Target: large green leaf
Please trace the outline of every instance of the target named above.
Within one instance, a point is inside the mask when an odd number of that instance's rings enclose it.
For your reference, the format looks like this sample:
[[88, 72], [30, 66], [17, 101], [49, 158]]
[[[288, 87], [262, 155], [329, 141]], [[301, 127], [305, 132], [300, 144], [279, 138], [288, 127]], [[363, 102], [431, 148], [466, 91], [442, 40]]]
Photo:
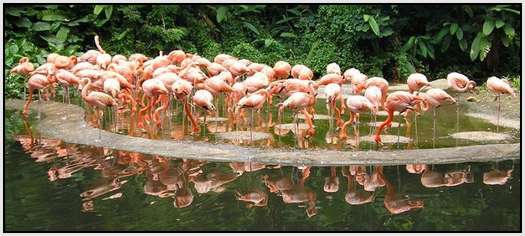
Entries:
[[255, 26], [250, 23], [246, 22], [243, 22], [243, 25], [252, 31], [256, 34], [259, 35], [259, 31], [257, 30]]
[[463, 38], [463, 30], [460, 28], [459, 27], [456, 33], [456, 37], [458, 40], [462, 40]]
[[405, 52], [412, 48], [413, 48], [415, 39], [415, 36], [411, 36], [409, 39], [404, 45], [401, 49], [402, 52]]
[[515, 30], [511, 25], [507, 24], [506, 23], [504, 27], [503, 27], [505, 34], [511, 38], [513, 38], [515, 35]]
[[105, 5], [95, 5], [93, 12], [94, 14], [98, 16], [102, 11], [105, 7]]
[[19, 27], [26, 28], [30, 28], [32, 24], [30, 20], [26, 17], [23, 17], [19, 19], [14, 23]]
[[495, 23], [496, 28], [498, 28], [498, 29], [502, 27], [504, 24], [505, 26], [505, 22], [503, 20], [499, 19], [497, 19]]
[[112, 14], [113, 8], [113, 6], [106, 6], [104, 10], [106, 18], [107, 19], [109, 20]]
[[372, 16], [370, 17], [368, 22], [372, 30], [376, 36], [380, 36], [380, 32], [379, 27], [374, 17]]
[[433, 43], [437, 43], [441, 42], [444, 37], [446, 36], [449, 31], [449, 29], [447, 28], [442, 28], [440, 32], [436, 35], [432, 41]]
[[420, 49], [419, 51], [422, 56], [426, 58], [428, 53], [428, 50], [424, 42], [422, 41], [418, 43], [419, 49]]
[[511, 40], [505, 35], [502, 35], [501, 40], [503, 44], [505, 47], [509, 47], [510, 45]]
[[43, 21], [63, 21], [67, 18], [63, 15], [62, 15], [54, 13], [50, 13], [50, 14], [43, 15], [42, 18]]
[[463, 51], [466, 51], [467, 47], [468, 47], [467, 42], [465, 39], [461, 39], [459, 42], [460, 49]]
[[485, 20], [484, 24], [483, 25], [483, 34], [488, 36], [489, 35], [491, 34], [495, 26], [495, 22], [492, 20]]
[[298, 36], [292, 33], [285, 32], [280, 34], [281, 37], [291, 38], [295, 38]]
[[37, 22], [33, 24], [33, 30], [36, 31], [46, 31], [51, 29], [51, 25], [49, 23], [45, 22]]
[[479, 54], [480, 48], [480, 42], [482, 35], [481, 31], [480, 33], [477, 34], [477, 35], [473, 41], [471, 45], [470, 53], [470, 58], [473, 62], [476, 59]]
[[487, 37], [481, 37], [479, 45], [480, 50], [479, 57], [480, 61], [483, 61], [486, 57], [490, 51], [491, 47], [491, 43], [488, 39]]
[[370, 15], [364, 14], [363, 17], [364, 21], [367, 22], [369, 21], [370, 17]]
[[450, 34], [453, 35], [455, 34], [459, 27], [460, 26], [456, 23], [452, 23], [454, 24], [451, 24], [450, 29]]
[[14, 43], [12, 44], [9, 46], [8, 46], [6, 51], [8, 55], [12, 56], [16, 54], [19, 50], [18, 46]]
[[8, 15], [15, 16], [21, 16], [22, 11], [23, 12], [25, 12], [20, 9], [8, 7], [7, 9], [6, 7], [6, 12]]
[[224, 6], [220, 6], [222, 7], [218, 7], [216, 11], [216, 19], [218, 23], [220, 23], [226, 19], [226, 15], [227, 15], [228, 8]]
[[70, 29], [68, 27], [62, 26], [58, 32], [57, 31], [56, 37], [59, 41], [64, 42], [66, 41], [68, 34], [70, 31]]

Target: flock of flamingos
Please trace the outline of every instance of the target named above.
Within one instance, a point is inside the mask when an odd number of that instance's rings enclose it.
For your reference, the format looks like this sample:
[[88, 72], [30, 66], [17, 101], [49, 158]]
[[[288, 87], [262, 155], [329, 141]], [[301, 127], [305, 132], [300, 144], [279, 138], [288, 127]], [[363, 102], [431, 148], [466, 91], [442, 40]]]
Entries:
[[[455, 99], [442, 89], [432, 88], [425, 75], [418, 73], [411, 74], [407, 80], [409, 91], [399, 91], [388, 93], [389, 83], [385, 79], [378, 77], [369, 78], [357, 69], [352, 68], [342, 72], [340, 66], [335, 63], [327, 65], [325, 75], [315, 81], [313, 71], [304, 65], [291, 65], [284, 61], [277, 61], [273, 67], [224, 54], [217, 55], [212, 62], [205, 58], [176, 49], [165, 56], [161, 51], [159, 56], [150, 58], [142, 54], [133, 54], [128, 57], [119, 54], [111, 56], [100, 46], [99, 37], [95, 35], [95, 43], [98, 50], [89, 50], [80, 56], [65, 56], [54, 53], [48, 54], [46, 63], [36, 68], [27, 57], [21, 58], [18, 65], [10, 71], [30, 78], [26, 82], [30, 91], [22, 113], [27, 116], [33, 95], [38, 90], [39, 99], [47, 99], [55, 94], [55, 88], [58, 83], [62, 86], [69, 102], [69, 88], [78, 89], [84, 102], [94, 109], [99, 120], [103, 114], [103, 109], [107, 107], [130, 111], [137, 121], [137, 127], [144, 129], [156, 126], [160, 128], [162, 119], [174, 99], [183, 104], [185, 116], [191, 123], [193, 134], [200, 131], [196, 106], [204, 110], [204, 116], [218, 113], [218, 100], [224, 100], [229, 121], [238, 127], [245, 118], [245, 109], [260, 111], [265, 105], [270, 106], [275, 95], [281, 98], [278, 108], [278, 120], [280, 121], [284, 109], [290, 109], [296, 113], [303, 113], [307, 127], [306, 138], [314, 135], [313, 117], [318, 89], [323, 85], [327, 108], [335, 118], [339, 133], [339, 138], [346, 139], [346, 126], [356, 124], [359, 119], [359, 113], [370, 112], [375, 115], [381, 108], [388, 113], [388, 118], [379, 125], [375, 132], [374, 139], [376, 143], [381, 144], [381, 135], [383, 128], [391, 126], [395, 111], [406, 116], [411, 113], [418, 113], [436, 108], [443, 104], [457, 103]], [[472, 91], [477, 84], [460, 73], [452, 72], [447, 77], [449, 88], [458, 93]], [[498, 97], [503, 94], [516, 95], [507, 80], [491, 77], [487, 79], [486, 87]], [[343, 94], [342, 84], [351, 84], [352, 91], [350, 95]], [[345, 121], [341, 115], [349, 112], [349, 120]]]

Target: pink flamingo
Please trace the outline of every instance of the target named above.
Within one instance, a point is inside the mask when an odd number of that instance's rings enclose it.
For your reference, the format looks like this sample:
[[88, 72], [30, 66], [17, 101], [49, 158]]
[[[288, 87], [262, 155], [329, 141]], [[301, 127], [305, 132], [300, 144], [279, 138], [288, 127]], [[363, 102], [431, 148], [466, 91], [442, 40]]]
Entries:
[[413, 110], [415, 105], [421, 102], [421, 98], [408, 92], [402, 91], [396, 91], [387, 96], [385, 103], [383, 104], [383, 108], [387, 111], [388, 115], [387, 119], [382, 123], [379, 126], [375, 134], [374, 139], [377, 144], [381, 144], [381, 133], [385, 126], [390, 126], [393, 120], [394, 116], [394, 112], [397, 111], [401, 113], [409, 110]]
[[[83, 99], [87, 104], [91, 106], [96, 110], [96, 114], [101, 113], [99, 116], [101, 117], [103, 116], [103, 110], [102, 109], [106, 107], [113, 107], [117, 105], [116, 100], [108, 94], [101, 92], [94, 91], [90, 91], [91, 87], [91, 80], [86, 78], [82, 79], [83, 84], [88, 83], [83, 87], [81, 95]], [[99, 137], [98, 139], [100, 142], [101, 138], [101, 132], [99, 128]], [[100, 118], [99, 121], [100, 122]], [[100, 127], [100, 123], [99, 124]]]
[[296, 66], [292, 67], [291, 73], [292, 77], [297, 79], [304, 80], [312, 80], [313, 78], [313, 71], [304, 65], [294, 65]]
[[253, 109], [257, 110], [258, 115], [259, 114], [261, 109], [268, 98], [269, 94], [267, 89], [261, 89], [257, 91], [257, 92], [249, 94], [241, 98], [238, 103], [236, 107], [236, 112], [234, 113], [237, 113], [239, 109], [247, 109], [245, 108], [251, 109], [252, 112], [250, 124], [250, 141], [252, 141], [253, 118]]
[[486, 85], [488, 90], [496, 95], [496, 99], [498, 100], [498, 107], [497, 114], [498, 112], [497, 125], [497, 132], [499, 132], [499, 124], [501, 109], [501, 103], [500, 96], [503, 94], [507, 94], [516, 97], [514, 90], [506, 79], [500, 79], [496, 77], [493, 76], [487, 79]]
[[356, 85], [360, 84], [366, 80], [367, 78], [367, 76], [361, 73], [358, 69], [352, 68], [347, 70], [343, 73], [344, 79], [345, 81], [349, 81], [351, 84]]
[[[382, 97], [382, 93], [380, 89], [376, 86], [372, 85], [367, 88], [364, 95], [371, 103], [373, 107], [376, 112], [374, 114], [373, 112], [373, 118], [374, 126], [377, 119], [376, 120], [377, 117], [376, 113], [378, 110], [379, 112], [379, 108], [382, 104], [381, 101]], [[371, 132], [372, 127], [369, 128], [371, 128], [370, 131]]]
[[409, 89], [409, 91], [410, 93], [417, 92], [424, 88], [425, 87], [430, 86], [430, 84], [427, 79], [426, 76], [420, 73], [413, 73], [407, 78], [407, 82]]
[[49, 75], [35, 74], [30, 77], [28, 81], [29, 95], [26, 102], [24, 106], [23, 112], [22, 114], [27, 117], [29, 111], [29, 107], [32, 101], [32, 96], [35, 89], [39, 91], [48, 87], [54, 82], [53, 76]]
[[338, 74], [332, 73], [328, 73], [330, 74], [325, 75], [318, 80], [317, 79], [316, 83], [318, 86], [327, 85], [333, 83], [335, 83], [341, 85], [344, 83], [344, 77]]
[[459, 117], [460, 93], [468, 92], [472, 92], [475, 88], [477, 84], [473, 81], [468, 79], [468, 77], [462, 74], [456, 72], [452, 72], [447, 75], [447, 79], [449, 87], [454, 91], [457, 92], [456, 99], [457, 103], [456, 104], [456, 132], [459, 132]]
[[206, 118], [207, 112], [210, 113], [214, 112], [217, 110], [213, 103], [213, 97], [212, 93], [207, 90], [203, 89], [199, 89], [201, 90], [197, 90], [192, 98], [193, 103], [199, 107], [205, 110], [204, 117], [204, 125], [206, 125]]
[[23, 57], [19, 60], [19, 64], [10, 70], [10, 73], [18, 74], [23, 75], [29, 75], [35, 69], [32, 63], [30, 62], [28, 57]]
[[341, 140], [345, 140], [347, 137], [346, 131], [346, 127], [350, 124], [354, 124], [354, 131], [356, 143], [356, 147], [359, 147], [359, 129], [355, 127], [359, 119], [359, 114], [363, 112], [368, 111], [376, 112], [375, 108], [372, 104], [366, 97], [359, 95], [351, 95], [346, 98], [346, 108], [348, 108], [350, 112], [349, 116], [349, 120], [345, 122], [340, 128], [339, 137]]
[[341, 75], [341, 71], [340, 66], [336, 63], [331, 63], [329, 64], [328, 64], [326, 68], [327, 74], [334, 74]]
[[96, 60], [96, 64], [101, 67], [101, 68], [106, 69], [109, 64], [111, 63], [112, 57], [104, 51], [100, 45], [99, 38], [99, 37], [97, 34], [95, 37], [95, 43], [100, 53], [97, 55]]
[[357, 85], [355, 90], [356, 94], [360, 94], [362, 90], [367, 88], [370, 86], [376, 86], [381, 89], [382, 96], [381, 105], [385, 102], [389, 86], [389, 83], [384, 78], [378, 77], [372, 77], [372, 78], [365, 80], [359, 84]]
[[[326, 97], [326, 101], [330, 115], [331, 116], [335, 110], [336, 125], [338, 126], [342, 125], [341, 116], [341, 112], [344, 108], [344, 98], [342, 93], [342, 89], [340, 85], [336, 83], [331, 83], [326, 86], [324, 90]], [[337, 100], [340, 100], [341, 108], [337, 108], [336, 104]], [[330, 128], [331, 130], [333, 124], [332, 120], [332, 116], [331, 118], [330, 116]]]
[[78, 86], [80, 81], [80, 79], [74, 74], [67, 70], [61, 69], [60, 69], [56, 72], [55, 76], [57, 80], [62, 86], [64, 90], [64, 91], [67, 95], [67, 101], [69, 104], [69, 87], [72, 86]]
[[284, 61], [280, 61], [276, 62], [273, 68], [273, 71], [274, 69], [276, 79], [287, 79], [290, 75], [291, 69], [291, 65], [288, 63]]
[[191, 110], [190, 105], [188, 100], [188, 96], [191, 94], [193, 87], [191, 83], [185, 80], [181, 79], [177, 79], [172, 85], [172, 86], [171, 90], [174, 96], [180, 101], [184, 103], [184, 111], [186, 114], [192, 125], [192, 131], [193, 133], [197, 133], [201, 130], [200, 129], [196, 120], [193, 116]]
[[437, 108], [446, 103], [455, 104], [456, 100], [451, 96], [443, 90], [438, 88], [432, 88], [425, 92], [426, 93], [421, 93], [420, 96], [422, 100], [421, 106], [423, 111], [426, 111], [432, 108], [433, 112], [433, 139], [434, 143], [432, 144], [435, 144], [436, 131], [436, 120]]
[[146, 115], [144, 119], [143, 120], [143, 115], [146, 111], [150, 111], [151, 112], [155, 103], [156, 99], [158, 99], [160, 96], [169, 94], [169, 92], [162, 81], [158, 79], [150, 79], [143, 82], [142, 85], [143, 92], [144, 92], [142, 101], [145, 97], [149, 97], [149, 104], [145, 107], [139, 111], [138, 118], [139, 122], [138, 126], [143, 128], [143, 121], [148, 119]]
[[[313, 127], [313, 115], [308, 112], [307, 108], [311, 108], [315, 103], [315, 96], [309, 92], [308, 93], [302, 92], [295, 92], [283, 102], [276, 105], [279, 107], [278, 114], [280, 124], [282, 113], [286, 107], [296, 111], [296, 121], [297, 119], [297, 112], [302, 111], [305, 116], [305, 120], [308, 127], [306, 135], [309, 136], [314, 136], [315, 130]], [[298, 126], [296, 132], [298, 135]]]

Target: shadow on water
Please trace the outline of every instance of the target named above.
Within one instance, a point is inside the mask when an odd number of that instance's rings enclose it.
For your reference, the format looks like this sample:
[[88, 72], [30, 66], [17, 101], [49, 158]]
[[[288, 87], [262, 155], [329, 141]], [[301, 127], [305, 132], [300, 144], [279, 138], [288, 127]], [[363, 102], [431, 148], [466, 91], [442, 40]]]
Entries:
[[175, 159], [65, 143], [61, 141], [37, 137], [35, 142], [25, 131], [25, 127], [15, 113], [6, 113], [8, 139], [5, 143], [5, 230], [250, 230], [480, 230], [520, 230], [520, 181], [521, 171], [519, 161], [439, 165], [369, 166], [320, 167], [267, 165], [256, 163], [222, 163]]

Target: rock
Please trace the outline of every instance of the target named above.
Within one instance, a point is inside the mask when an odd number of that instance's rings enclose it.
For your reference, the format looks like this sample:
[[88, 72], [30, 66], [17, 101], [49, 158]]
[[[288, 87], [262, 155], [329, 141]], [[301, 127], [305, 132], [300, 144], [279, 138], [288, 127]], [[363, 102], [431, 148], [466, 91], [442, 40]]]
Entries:
[[447, 79], [438, 79], [430, 82], [433, 89], [434, 88], [439, 88], [445, 90], [447, 90], [449, 87]]
[[[330, 118], [330, 116], [323, 114], [314, 114], [314, 116], [313, 120], [329, 120]], [[305, 118], [304, 114], [298, 114], [298, 118], [304, 120]]]
[[[224, 122], [228, 121], [228, 118], [222, 117], [208, 116], [207, 115], [206, 120], [207, 123], [212, 122]], [[204, 117], [200, 117], [199, 119], [202, 124], [204, 121]]]
[[[398, 136], [394, 135], [381, 135], [382, 142], [385, 144], [393, 144], [398, 143]], [[373, 136], [362, 136], [364, 137], [360, 137], [361, 142], [375, 142]], [[407, 143], [411, 142], [411, 139], [407, 137], [401, 136], [399, 136], [399, 143]]]
[[255, 141], [266, 140], [272, 138], [272, 135], [268, 133], [262, 132], [252, 132], [250, 137], [250, 131], [231, 131], [233, 132], [229, 132], [217, 133], [216, 136], [218, 139], [227, 140], [250, 140]]
[[456, 139], [460, 139], [474, 141], [480, 142], [501, 141], [510, 140], [511, 136], [507, 134], [503, 133], [498, 133], [483, 131], [471, 131], [469, 132], [462, 132], [451, 134], [450, 136]]
[[476, 97], [472, 96], [468, 97], [466, 100], [469, 102], [479, 102], [479, 101]]
[[[370, 126], [377, 127], [382, 123], [384, 122], [376, 121], [378, 122], [373, 123], [375, 122], [372, 122], [366, 123]], [[392, 122], [391, 124], [391, 128], [395, 128], [399, 127], [400, 124], [397, 122]], [[401, 126], [404, 126], [404, 124], [401, 124]]]

